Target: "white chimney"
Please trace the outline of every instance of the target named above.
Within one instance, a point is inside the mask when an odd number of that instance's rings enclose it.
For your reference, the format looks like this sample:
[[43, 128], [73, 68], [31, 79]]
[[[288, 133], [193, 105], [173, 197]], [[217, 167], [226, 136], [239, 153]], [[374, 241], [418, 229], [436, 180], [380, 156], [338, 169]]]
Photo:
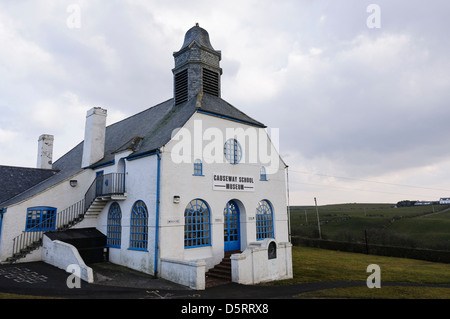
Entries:
[[88, 111], [86, 116], [85, 133], [84, 143], [83, 148], [82, 167], [88, 167], [102, 159], [104, 156], [105, 139], [107, 110], [98, 107], [94, 107]]
[[37, 168], [46, 169], [52, 169], [52, 165], [53, 147], [54, 136], [52, 135], [44, 134], [39, 137], [38, 142]]

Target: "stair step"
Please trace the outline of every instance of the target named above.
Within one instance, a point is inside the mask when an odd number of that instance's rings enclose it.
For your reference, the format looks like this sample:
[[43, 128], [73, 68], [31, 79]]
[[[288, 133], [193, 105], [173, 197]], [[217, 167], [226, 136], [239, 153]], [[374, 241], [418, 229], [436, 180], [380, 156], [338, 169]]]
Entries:
[[206, 274], [206, 286], [207, 288], [215, 286], [220, 285], [226, 284], [231, 282], [231, 272], [232, 274], [231, 265], [231, 255], [236, 253], [240, 253], [242, 251], [231, 251], [229, 252], [225, 252], [225, 255], [221, 262], [209, 270]]

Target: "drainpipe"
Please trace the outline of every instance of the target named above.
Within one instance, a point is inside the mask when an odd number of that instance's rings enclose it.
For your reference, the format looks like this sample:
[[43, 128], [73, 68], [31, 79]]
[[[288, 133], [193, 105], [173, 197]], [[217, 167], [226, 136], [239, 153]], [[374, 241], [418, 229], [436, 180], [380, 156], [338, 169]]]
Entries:
[[156, 211], [155, 240], [155, 247], [154, 268], [154, 275], [156, 278], [158, 271], [158, 241], [159, 233], [158, 235], [159, 229], [159, 217], [160, 195], [160, 164], [161, 158], [159, 150], [157, 148], [156, 152], [157, 158], [157, 183], [156, 198], [157, 196], [156, 203]]
[[286, 164], [285, 168], [286, 172], [286, 180], [287, 198], [287, 205], [288, 223], [288, 238], [290, 243], [292, 243], [291, 234], [291, 218], [290, 207], [290, 203], [289, 196], [290, 198], [289, 189], [289, 180], [288, 167]]

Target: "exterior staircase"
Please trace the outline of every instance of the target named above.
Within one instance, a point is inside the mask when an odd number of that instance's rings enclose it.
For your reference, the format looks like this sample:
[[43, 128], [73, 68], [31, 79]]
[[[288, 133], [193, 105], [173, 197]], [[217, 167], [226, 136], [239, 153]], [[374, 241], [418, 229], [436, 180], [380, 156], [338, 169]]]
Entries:
[[[108, 201], [113, 200], [126, 200], [126, 195], [124, 174], [120, 173], [113, 173], [105, 175], [97, 176], [87, 191], [83, 199], [58, 213], [53, 221], [54, 230], [48, 231], [42, 231], [42, 225], [38, 224], [33, 228], [23, 232], [13, 239], [13, 252], [12, 256], [6, 259], [6, 262], [11, 264], [22, 258], [42, 246], [42, 241], [44, 233], [51, 232], [59, 232], [64, 231], [79, 223], [85, 218], [96, 218], [104, 208]], [[49, 223], [49, 221], [44, 222]]]
[[97, 197], [87, 209], [85, 213], [85, 218], [97, 218], [97, 217], [101, 212], [108, 202], [109, 201], [100, 197], [98, 199]]
[[207, 271], [206, 276], [205, 284], [207, 288], [225, 284], [232, 282], [231, 269], [231, 260], [230, 258], [232, 254], [241, 253], [241, 251], [237, 250], [233, 251], [225, 252], [225, 255], [221, 262], [211, 269]]

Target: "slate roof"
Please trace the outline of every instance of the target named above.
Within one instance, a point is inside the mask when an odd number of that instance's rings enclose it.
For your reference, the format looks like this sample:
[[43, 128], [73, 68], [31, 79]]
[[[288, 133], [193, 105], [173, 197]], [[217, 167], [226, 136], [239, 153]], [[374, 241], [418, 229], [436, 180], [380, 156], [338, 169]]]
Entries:
[[57, 174], [57, 170], [40, 169], [8, 166], [0, 166], [0, 203], [13, 197], [21, 193], [35, 185]]
[[[219, 97], [200, 92], [197, 96], [180, 105], [174, 105], [173, 98], [106, 127], [105, 148], [105, 155], [103, 159], [91, 166], [93, 168], [112, 163], [115, 153], [128, 149], [133, 151], [129, 157], [147, 154], [158, 149], [170, 141], [173, 131], [182, 127], [195, 112], [199, 112], [237, 121], [259, 127], [265, 127], [263, 123], [258, 122]], [[83, 149], [83, 141], [53, 163], [52, 173], [45, 179], [33, 181], [16, 190], [14, 196], [10, 193], [1, 194], [0, 203], [0, 208], [12, 205], [39, 193], [60, 182], [82, 171], [81, 165]], [[6, 182], [13, 183], [13, 179]], [[29, 169], [36, 172], [36, 169]]]

